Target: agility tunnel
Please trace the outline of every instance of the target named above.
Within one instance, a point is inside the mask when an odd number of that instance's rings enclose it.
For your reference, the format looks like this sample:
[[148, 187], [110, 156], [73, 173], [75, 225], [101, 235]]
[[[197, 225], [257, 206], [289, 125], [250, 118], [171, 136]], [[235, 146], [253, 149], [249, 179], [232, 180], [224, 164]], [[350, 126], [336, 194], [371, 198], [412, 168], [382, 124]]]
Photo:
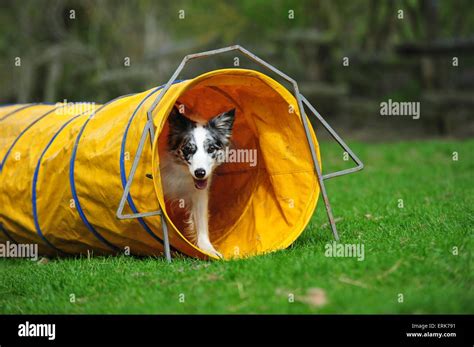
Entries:
[[[128, 252], [139, 255], [161, 255], [163, 251], [163, 230], [161, 216], [121, 220], [116, 217], [116, 211], [126, 184], [147, 118], [147, 112], [162, 86], [140, 93], [119, 97], [102, 105], [91, 104], [31, 104], [0, 107], [0, 242], [37, 243], [41, 253], [46, 255], [113, 254]], [[233, 108], [237, 109], [232, 139], [234, 150], [248, 158], [223, 164], [217, 169], [210, 190], [210, 239], [217, 250], [226, 258], [251, 256], [286, 248], [293, 243], [306, 227], [316, 207], [320, 189], [305, 131], [295, 97], [282, 85], [266, 75], [253, 70], [237, 69], [221, 69], [172, 84], [153, 112], [154, 139], [144, 145], [123, 213], [137, 213], [161, 209], [168, 230], [171, 252], [204, 259], [212, 257], [189, 242], [183, 234], [183, 208], [174, 204], [166, 204], [163, 196], [159, 171], [160, 153], [166, 150], [167, 116], [177, 102], [207, 118]], [[309, 124], [312, 138], [320, 165], [319, 149], [315, 134]], [[253, 152], [255, 161], [248, 160]]]

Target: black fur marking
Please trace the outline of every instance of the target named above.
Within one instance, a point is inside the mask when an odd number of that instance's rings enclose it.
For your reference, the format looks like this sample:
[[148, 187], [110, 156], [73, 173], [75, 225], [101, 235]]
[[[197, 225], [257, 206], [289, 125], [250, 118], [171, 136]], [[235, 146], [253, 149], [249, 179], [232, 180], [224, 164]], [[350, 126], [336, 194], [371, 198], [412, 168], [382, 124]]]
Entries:
[[232, 135], [232, 130], [235, 118], [235, 108], [228, 111], [220, 114], [210, 120], [204, 127], [210, 132], [212, 137], [216, 143], [216, 147], [222, 147], [227, 146]]
[[221, 140], [210, 133], [211, 137], [211, 138], [206, 139], [203, 145], [204, 148], [209, 155], [214, 159], [216, 158], [219, 152], [223, 150], [225, 146], [224, 145]]
[[184, 142], [190, 138], [192, 139], [191, 133], [192, 129], [196, 127], [196, 122], [193, 121], [181, 114], [175, 105], [168, 118], [169, 125], [168, 146], [171, 151], [175, 151], [182, 147]]
[[181, 145], [178, 150], [185, 161], [189, 163], [191, 157], [196, 153], [197, 149], [197, 147], [194, 141], [194, 139], [190, 134], [189, 137], [182, 141]]

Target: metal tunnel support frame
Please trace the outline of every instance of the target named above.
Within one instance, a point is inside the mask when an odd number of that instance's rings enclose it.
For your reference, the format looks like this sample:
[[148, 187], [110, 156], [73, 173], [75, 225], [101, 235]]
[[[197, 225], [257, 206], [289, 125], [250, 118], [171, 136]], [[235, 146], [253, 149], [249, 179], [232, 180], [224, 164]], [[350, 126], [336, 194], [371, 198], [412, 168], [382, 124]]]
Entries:
[[[171, 255], [167, 223], [162, 210], [123, 215], [123, 211], [135, 174], [146, 140], [148, 133], [150, 137], [151, 146], [154, 139], [153, 112], [166, 93], [190, 60], [204, 58], [215, 55], [232, 51], [238, 51], [250, 59], [281, 77], [293, 86], [293, 91], [297, 101], [308, 144], [310, 148], [312, 158], [327, 214], [334, 238], [338, 241], [339, 237], [324, 181], [328, 179], [348, 174], [362, 170], [364, 166], [361, 161], [343, 140], [325, 120], [308, 100], [299, 92], [299, 88], [297, 82], [273, 66], [239, 45], [231, 46], [209, 51], [187, 55], [183, 59], [180, 64], [147, 111], [147, 121], [144, 127], [125, 188], [122, 195], [116, 214], [117, 218], [122, 219], [129, 219], [160, 215], [162, 224], [163, 232], [164, 250], [167, 261], [171, 262]], [[355, 167], [323, 175], [318, 161], [314, 143], [312, 139], [304, 107], [305, 105], [311, 112], [321, 123], [341, 147], [348, 153], [351, 158], [357, 165]]]

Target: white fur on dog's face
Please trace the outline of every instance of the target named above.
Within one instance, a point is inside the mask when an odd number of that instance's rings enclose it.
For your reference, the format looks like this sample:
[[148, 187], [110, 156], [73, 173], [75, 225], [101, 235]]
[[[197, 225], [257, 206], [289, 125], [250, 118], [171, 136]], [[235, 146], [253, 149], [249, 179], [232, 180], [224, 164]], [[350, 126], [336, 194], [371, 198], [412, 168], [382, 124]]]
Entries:
[[216, 167], [221, 163], [225, 150], [229, 145], [235, 114], [235, 109], [220, 114], [212, 118], [210, 121], [201, 123], [195, 122], [180, 114], [177, 109], [173, 109], [169, 117], [170, 131], [168, 141], [170, 152], [174, 154], [176, 160], [180, 163], [188, 166], [189, 171], [194, 180], [195, 187], [200, 190], [207, 188], [207, 182]]
[[[188, 168], [192, 176], [196, 179], [207, 179], [213, 171], [218, 165], [217, 157], [212, 155], [212, 153], [208, 153], [208, 146], [204, 144], [212, 143], [212, 139], [210, 133], [203, 125], [198, 124], [191, 133], [196, 147], [196, 151], [194, 153], [190, 158], [188, 162]], [[205, 177], [196, 177], [196, 172], [199, 168], [205, 171]]]

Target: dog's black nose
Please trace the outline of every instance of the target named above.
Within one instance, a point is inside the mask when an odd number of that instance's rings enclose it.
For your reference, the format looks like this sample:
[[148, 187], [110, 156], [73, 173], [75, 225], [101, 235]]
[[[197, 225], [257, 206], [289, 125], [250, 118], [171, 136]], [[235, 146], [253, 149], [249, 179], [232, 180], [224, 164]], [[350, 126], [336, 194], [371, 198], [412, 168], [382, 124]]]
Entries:
[[206, 175], [206, 171], [204, 169], [200, 168], [198, 169], [196, 169], [194, 173], [197, 178], [202, 178]]

